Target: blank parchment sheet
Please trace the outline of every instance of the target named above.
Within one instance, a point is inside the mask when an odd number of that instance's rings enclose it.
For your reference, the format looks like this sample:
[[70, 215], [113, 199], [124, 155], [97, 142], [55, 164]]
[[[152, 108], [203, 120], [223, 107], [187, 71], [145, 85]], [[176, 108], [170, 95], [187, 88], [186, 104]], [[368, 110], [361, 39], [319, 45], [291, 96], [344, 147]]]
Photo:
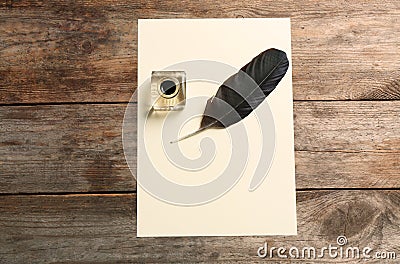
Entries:
[[[138, 80], [137, 135], [137, 237], [176, 236], [240, 236], [263, 235], [297, 235], [296, 212], [293, 115], [290, 18], [256, 19], [139, 19], [138, 24]], [[208, 98], [214, 95], [224, 80], [236, 72], [260, 53], [271, 48], [285, 51], [289, 60], [289, 69], [274, 91], [248, 116], [238, 123], [224, 129], [209, 129], [190, 138], [171, 144], [170, 140], [197, 130]], [[181, 111], [152, 111], [150, 103], [150, 80], [152, 71], [168, 71], [173, 70], [186, 72], [186, 105]]]

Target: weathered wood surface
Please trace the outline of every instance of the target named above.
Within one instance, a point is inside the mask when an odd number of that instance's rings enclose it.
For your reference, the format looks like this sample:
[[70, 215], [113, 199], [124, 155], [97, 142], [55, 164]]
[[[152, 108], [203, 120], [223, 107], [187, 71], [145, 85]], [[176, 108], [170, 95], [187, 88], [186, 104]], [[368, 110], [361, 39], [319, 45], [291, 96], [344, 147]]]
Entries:
[[[400, 257], [400, 100], [400, 74], [400, 2], [395, 0], [350, 1], [340, 0], [317, 2], [312, 0], [292, 1], [279, 0], [273, 1], [212, 0], [198, 1], [52, 1], [2, 0], [0, 4], [0, 105], [29, 104], [34, 106], [0, 106], [0, 263], [17, 263], [72, 262], [76, 263], [159, 262], [259, 262], [255, 251], [266, 241], [272, 246], [322, 247], [335, 244], [336, 236], [344, 234], [349, 238], [349, 245], [370, 246], [377, 250], [396, 251]], [[137, 40], [137, 18], [203, 18], [207, 17], [291, 17], [293, 82], [295, 125], [297, 205], [299, 235], [291, 237], [201, 237], [179, 238], [136, 238], [136, 184], [125, 163], [121, 139], [121, 127], [125, 104], [118, 103], [127, 102], [136, 86]], [[323, 259], [305, 261], [309, 263], [366, 263], [362, 260]], [[373, 190], [317, 190], [323, 188], [373, 188]], [[260, 260], [275, 263], [297, 263], [276, 258]], [[372, 260], [367, 263], [397, 263], [395, 261]], [[78, 104], [83, 102], [115, 104]], [[63, 195], [70, 192], [87, 194]], [[307, 100], [322, 100], [326, 102], [311, 102]], [[49, 192], [54, 195], [36, 195]], [[347, 102], [334, 100], [356, 100]], [[40, 105], [54, 103], [62, 105]]]
[[[201, 262], [223, 262], [230, 263], [238, 261], [245, 263], [261, 261], [257, 256], [257, 249], [266, 242], [271, 246], [297, 247], [301, 249], [307, 246], [319, 249], [330, 244], [335, 247], [337, 235], [345, 235], [348, 240], [348, 246], [370, 247], [377, 251], [400, 251], [399, 241], [400, 237], [400, 194], [396, 191], [309, 191], [297, 193], [298, 236], [250, 237], [196, 237], [174, 238], [136, 238], [136, 195], [117, 195], [113, 194], [103, 195], [51, 195], [29, 196], [0, 196], [0, 263], [41, 263], [46, 262], [101, 263], [132, 262], [167, 263], [182, 262], [186, 263]], [[306, 263], [330, 263], [334, 261], [341, 263], [365, 263], [365, 260], [331, 259], [326, 255], [325, 259], [310, 260]], [[261, 260], [276, 263], [280, 260], [275, 253], [274, 259], [265, 258]], [[386, 263], [381, 260], [371, 260], [366, 263]], [[387, 263], [397, 263], [392, 260]], [[289, 263], [285, 260], [280, 263]]]
[[[135, 182], [126, 164], [122, 147], [121, 128], [126, 104], [102, 105], [90, 105], [20, 106], [0, 106], [0, 149], [1, 179], [0, 192], [5, 193], [68, 192], [135, 191]], [[375, 102], [371, 101], [353, 102], [295, 102], [294, 111], [297, 188], [400, 188], [400, 102], [396, 101]]]
[[136, 18], [176, 18], [237, 17], [292, 17], [292, 39], [294, 100], [400, 99], [400, 26], [400, 2], [395, 0], [389, 1], [351, 1], [339, 0], [320, 2], [309, 0], [288, 2], [283, 0], [271, 1], [256, 1], [226, 0], [216, 2], [212, 0], [200, 1], [124, 1], [56, 1], [1, 1], [0, 9], [0, 104], [62, 102], [127, 102], [136, 85], [136, 65], [137, 25]]
[[121, 137], [123, 116], [125, 105], [86, 105], [44, 106], [0, 107], [0, 138], [1, 192], [17, 193], [22, 192], [32, 193], [36, 192], [107, 191], [127, 191], [136, 189], [135, 182], [125, 162]]

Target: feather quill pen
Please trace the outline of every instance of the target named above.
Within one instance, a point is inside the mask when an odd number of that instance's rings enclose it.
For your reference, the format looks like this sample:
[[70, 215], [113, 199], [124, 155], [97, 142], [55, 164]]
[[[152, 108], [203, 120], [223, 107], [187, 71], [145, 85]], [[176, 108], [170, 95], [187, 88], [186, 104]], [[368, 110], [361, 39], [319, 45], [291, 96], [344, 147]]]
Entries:
[[277, 86], [286, 73], [289, 66], [289, 62], [287, 58], [286, 53], [280, 50], [272, 48], [261, 53], [244, 66], [236, 73], [228, 78], [219, 88], [216, 94], [207, 101], [204, 113], [198, 130], [190, 134], [170, 142], [174, 143], [193, 136], [210, 128], [226, 128], [242, 120], [261, 104], [265, 99]]

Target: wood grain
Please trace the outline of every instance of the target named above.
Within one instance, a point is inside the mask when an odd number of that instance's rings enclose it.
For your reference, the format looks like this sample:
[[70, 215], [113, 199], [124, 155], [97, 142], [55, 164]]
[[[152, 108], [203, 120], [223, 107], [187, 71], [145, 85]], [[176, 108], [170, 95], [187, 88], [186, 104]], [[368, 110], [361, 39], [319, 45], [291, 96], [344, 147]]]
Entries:
[[350, 1], [338, 0], [317, 3], [311, 0], [288, 2], [283, 0], [273, 1], [214, 1], [208, 0], [199, 2], [151, 1], [58, 1], [56, 5], [50, 1], [4, 1], [0, 8], [0, 104], [68, 102], [127, 102], [136, 86], [137, 36], [137, 18], [195, 18], [220, 17], [292, 17], [293, 86], [295, 100], [387, 100], [400, 99], [400, 27], [398, 27], [400, 15], [400, 1], [394, 1]]
[[296, 151], [295, 155], [296, 159], [296, 185], [298, 189], [309, 188], [313, 189], [324, 188], [400, 188], [400, 152], [350, 151]]
[[136, 185], [134, 180], [126, 165], [123, 152], [121, 134], [125, 105], [80, 105], [20, 107], [0, 107], [0, 114], [1, 125], [0, 130], [0, 157], [0, 173], [3, 183], [0, 188], [4, 192], [34, 192], [107, 191], [131, 191], [135, 189]]
[[295, 146], [296, 150], [334, 151], [388, 151], [399, 152], [400, 148], [400, 136], [398, 132], [400, 131], [400, 103], [388, 101], [382, 102], [359, 102], [295, 102], [294, 107], [295, 140]]
[[[289, 247], [295, 246], [301, 249], [306, 246], [318, 248], [331, 244], [335, 247], [337, 235], [345, 235], [348, 240], [348, 246], [370, 247], [377, 251], [393, 251], [399, 254], [400, 248], [398, 242], [400, 238], [400, 191], [309, 191], [297, 193], [298, 236], [250, 237], [189, 237], [167, 238], [136, 238], [136, 195], [52, 195], [30, 196], [0, 196], [0, 263], [47, 263], [51, 262], [88, 263], [170, 263], [217, 262], [232, 263], [238, 261], [244, 263], [263, 261], [286, 264], [288, 260], [282, 261], [275, 254], [273, 258], [258, 259], [256, 250], [266, 242], [271, 247]], [[351, 260], [338, 258], [336, 262], [357, 263], [365, 263], [364, 260]], [[331, 263], [333, 259], [308, 260], [307, 263]], [[372, 260], [367, 263], [383, 263], [382, 260]]]
[[[365, 260], [325, 259], [299, 261], [288, 259], [258, 259], [256, 250], [266, 242], [271, 246], [299, 247], [336, 245], [337, 235], [346, 235], [350, 246], [370, 246], [376, 251], [395, 251], [400, 258], [400, 100], [400, 64], [400, 2], [395, 0], [349, 1], [344, 0], [320, 1], [309, 0], [295, 1], [227, 0], [181, 1], [63, 0], [55, 2], [46, 0], [2, 0], [0, 7], [0, 263], [192, 263], [196, 262], [251, 263], [259, 262], [282, 263], [365, 263]], [[215, 17], [291, 17], [294, 110], [298, 228], [298, 236], [240, 237], [136, 238], [136, 183], [125, 162], [121, 139], [121, 128], [125, 106], [136, 87], [137, 43], [137, 18], [211, 18]], [[396, 263], [397, 260], [375, 260], [367, 263]], [[345, 190], [341, 188], [362, 188], [367, 190]], [[343, 190], [317, 190], [331, 188]]]
[[[0, 187], [0, 193], [94, 192], [105, 191], [134, 191], [136, 184], [126, 164], [123, 152], [121, 133], [125, 104], [97, 104], [77, 105], [32, 106], [0, 106], [0, 173], [2, 180]], [[400, 188], [400, 110], [400, 102], [396, 101], [375, 102], [371, 101], [355, 102], [295, 102], [294, 107], [295, 115], [296, 183], [298, 188]]]

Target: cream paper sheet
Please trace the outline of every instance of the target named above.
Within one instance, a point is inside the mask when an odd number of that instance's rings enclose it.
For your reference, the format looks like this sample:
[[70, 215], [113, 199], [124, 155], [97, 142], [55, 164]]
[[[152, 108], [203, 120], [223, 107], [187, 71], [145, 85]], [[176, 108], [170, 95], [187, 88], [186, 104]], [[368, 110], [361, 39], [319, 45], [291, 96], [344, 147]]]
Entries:
[[[237, 125], [221, 130], [209, 130], [179, 143], [180, 152], [189, 159], [196, 159], [209, 150], [200, 148], [200, 142], [205, 138], [211, 139], [217, 147], [207, 167], [195, 170], [176, 163], [166, 156], [163, 145], [171, 143], [162, 140], [162, 130], [167, 114], [159, 112], [148, 114], [149, 88], [144, 84], [155, 70], [171, 69], [191, 71], [185, 67], [198, 60], [217, 62], [239, 69], [257, 55], [268, 48], [277, 48], [286, 52], [291, 66], [291, 50], [290, 19], [286, 18], [260, 19], [139, 19], [138, 24], [138, 84], [143, 86], [139, 89], [138, 112], [138, 135], [138, 139], [137, 174], [138, 181], [137, 192], [137, 237], [177, 236], [231, 236], [264, 235], [297, 235], [296, 213], [292, 86], [292, 66], [278, 86], [260, 107], [242, 121], [247, 133], [247, 138], [232, 138], [230, 131]], [[145, 180], [156, 170], [166, 180], [183, 187], [200, 185], [212, 182], [227, 169], [227, 165], [232, 159], [232, 140], [248, 140], [248, 151], [232, 162], [240, 163], [244, 158], [246, 164], [237, 183], [218, 198], [195, 205], [181, 204], [168, 200], [168, 189], [165, 190], [167, 196], [159, 197], [140, 184], [141, 180]], [[260, 123], [264, 121], [262, 114], [267, 108], [272, 112], [275, 136], [272, 163], [264, 162], [270, 168], [263, 182], [253, 191], [249, 191], [249, 185], [259, 163], [263, 166], [264, 161], [259, 159], [262, 148], [268, 147], [263, 142]], [[215, 94], [220, 83], [211, 82], [206, 80], [192, 80], [188, 75], [187, 90], [187, 98], [206, 98]], [[180, 135], [196, 130], [199, 125], [199, 116], [175, 128]], [[200, 116], [204, 110], [205, 100], [203, 104], [191, 104], [189, 100], [183, 111], [193, 111]], [[220, 74], [229, 76], [229, 70]], [[172, 114], [178, 116], [183, 113], [177, 112]], [[151, 184], [161, 184], [155, 181]], [[216, 63], [210, 63], [211, 67]]]

